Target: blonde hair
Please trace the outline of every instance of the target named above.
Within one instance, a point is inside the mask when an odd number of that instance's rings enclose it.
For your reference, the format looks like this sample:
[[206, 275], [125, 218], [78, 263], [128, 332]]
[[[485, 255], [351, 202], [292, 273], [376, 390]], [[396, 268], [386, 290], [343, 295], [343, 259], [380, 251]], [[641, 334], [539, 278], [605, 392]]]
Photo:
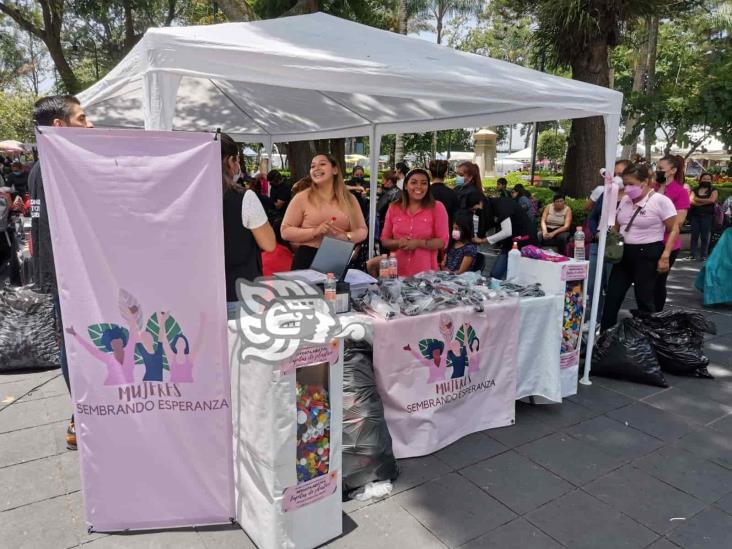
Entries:
[[[352, 230], [358, 227], [355, 208], [353, 202], [355, 200], [346, 186], [343, 175], [343, 171], [337, 159], [329, 154], [323, 153], [319, 153], [312, 157], [323, 156], [328, 160], [332, 167], [337, 168], [337, 174], [333, 176], [333, 196], [336, 200], [340, 209], [345, 213], [349, 221], [350, 229]], [[307, 190], [308, 196], [308, 201], [317, 207], [318, 205], [312, 184]]]

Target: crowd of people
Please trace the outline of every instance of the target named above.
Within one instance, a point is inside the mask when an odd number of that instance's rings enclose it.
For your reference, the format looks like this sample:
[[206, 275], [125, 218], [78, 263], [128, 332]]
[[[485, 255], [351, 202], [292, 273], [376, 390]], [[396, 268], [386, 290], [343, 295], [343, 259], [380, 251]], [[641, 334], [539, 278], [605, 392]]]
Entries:
[[[509, 250], [530, 245], [554, 246], [560, 253], [565, 253], [573, 232], [573, 216], [564, 194], [557, 193], [543, 211], [521, 183], [509, 190], [507, 180], [499, 177], [495, 194], [486, 195], [478, 165], [462, 161], [456, 169], [454, 189], [445, 184], [450, 166], [446, 160], [432, 160], [427, 168], [409, 168], [403, 161], [383, 173], [374, 218], [376, 250], [368, 250], [370, 212], [364, 168], [356, 165], [349, 179], [338, 161], [327, 153], [313, 156], [308, 175], [291, 185], [276, 169], [251, 176], [242, 172], [239, 147], [229, 135], [221, 134], [221, 155], [226, 302], [237, 302], [236, 279], [251, 279], [283, 271], [309, 268], [325, 236], [351, 242], [355, 246], [351, 266], [375, 274], [380, 260], [390, 255], [396, 256], [399, 276], [410, 276], [425, 270], [442, 270], [460, 274], [470, 270], [482, 270], [484, 258], [478, 247], [488, 243], [500, 252], [489, 273], [494, 278], [505, 279]], [[708, 252], [710, 232], [718, 196], [709, 174], [702, 174], [697, 189], [685, 188], [684, 163], [681, 157], [665, 156], [654, 169], [644, 162], [617, 161], [615, 173], [624, 182], [618, 200], [616, 230], [624, 237], [624, 253], [603, 278], [606, 298], [602, 314], [603, 330], [614, 325], [627, 290], [633, 285], [638, 308], [649, 313], [663, 310], [666, 299], [666, 279], [680, 251], [679, 231], [688, 214], [692, 227], [691, 256], [704, 259]], [[54, 297], [60, 337], [64, 337], [40, 163], [29, 166], [12, 160], [0, 191], [0, 204], [32, 215], [33, 276], [37, 289]], [[34, 107], [34, 121], [40, 126], [92, 127], [78, 101], [70, 95], [41, 98]], [[596, 245], [602, 212], [604, 185], [599, 185], [588, 198], [586, 230], [590, 235], [591, 263], [596, 262]], [[73, 416], [66, 433], [69, 449], [76, 446]], [[60, 348], [62, 371], [68, 386], [68, 369], [62, 340]], [[732, 199], [723, 205], [728, 220], [732, 219]]]

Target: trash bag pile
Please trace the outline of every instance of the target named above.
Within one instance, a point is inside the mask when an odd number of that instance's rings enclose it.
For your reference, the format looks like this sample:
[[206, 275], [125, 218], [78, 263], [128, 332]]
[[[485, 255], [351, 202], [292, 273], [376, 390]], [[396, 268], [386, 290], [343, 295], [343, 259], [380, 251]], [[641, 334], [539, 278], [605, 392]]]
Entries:
[[669, 386], [664, 376], [654, 350], [649, 339], [644, 333], [637, 319], [623, 319], [619, 323], [602, 333], [594, 346], [592, 360], [592, 374], [600, 376], [621, 379], [665, 388]]
[[639, 311], [632, 311], [633, 317], [625, 319], [599, 336], [593, 352], [592, 372], [600, 376], [618, 378], [668, 388], [663, 372], [679, 375], [713, 378], [707, 369], [709, 362], [703, 351], [704, 333], [715, 334], [717, 329], [712, 322], [706, 320], [702, 313], [687, 310], [671, 308], [659, 313], [647, 313]]
[[672, 374], [712, 378], [707, 369], [710, 359], [703, 354], [704, 333], [716, 335], [716, 328], [714, 323], [705, 319], [702, 313], [672, 308], [659, 313], [645, 313], [641, 311], [632, 311], [634, 318], [640, 321], [640, 329], [649, 339], [655, 351], [662, 370]]
[[343, 396], [343, 493], [346, 494], [371, 482], [394, 480], [399, 474], [398, 466], [392, 450], [392, 441], [385, 421], [382, 401], [376, 389], [373, 367], [373, 350], [370, 344], [363, 341], [346, 341], [344, 353]]
[[42, 369], [60, 367], [59, 358], [59, 344], [56, 331], [56, 320], [52, 295], [36, 293], [30, 286], [16, 287], [6, 286], [0, 290], [0, 372], [19, 369]]

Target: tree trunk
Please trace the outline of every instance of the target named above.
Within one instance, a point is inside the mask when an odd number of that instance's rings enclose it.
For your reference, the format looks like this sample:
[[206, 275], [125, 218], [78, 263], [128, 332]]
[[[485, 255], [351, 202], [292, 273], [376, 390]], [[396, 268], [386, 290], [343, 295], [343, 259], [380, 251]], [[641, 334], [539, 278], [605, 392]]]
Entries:
[[[657, 44], [659, 25], [659, 16], [652, 16], [649, 21], [647, 61], [646, 95], [651, 101], [655, 93], [655, 72], [657, 52]], [[656, 128], [654, 122], [650, 121], [645, 125], [645, 156], [647, 161], [651, 161], [652, 147], [655, 142], [655, 138]]]
[[130, 0], [123, 0], [124, 18], [124, 25], [125, 37], [124, 44], [125, 52], [129, 52], [135, 44], [136, 40], [134, 28], [134, 17], [132, 4]]
[[[648, 33], [646, 29], [645, 37], [644, 35], [642, 45], [638, 50], [634, 60], [634, 75], [632, 89], [633, 93], [638, 93], [643, 89], [644, 79], [647, 72], [648, 50]], [[638, 116], [632, 113], [625, 122], [625, 138], [629, 138], [633, 133], [638, 122]], [[637, 136], [632, 143], [627, 144], [623, 147], [622, 156], [623, 159], [628, 159], [637, 152]]]
[[[253, 21], [257, 19], [257, 17], [250, 5], [246, 0], [217, 0], [217, 5], [228, 21], [234, 22], [239, 21]], [[317, 11], [317, 8], [313, 11]]]
[[[406, 0], [399, 0], [399, 7], [398, 17], [399, 25], [399, 33], [406, 36], [408, 32], [407, 26], [408, 18]], [[404, 157], [404, 139], [402, 134], [396, 134], [395, 143], [395, 163], [402, 161]]]
[[50, 56], [58, 72], [59, 77], [61, 80], [65, 89], [68, 93], [73, 95], [81, 91], [81, 84], [77, 77], [68, 63], [65, 57], [61, 43], [60, 36], [45, 41]]
[[295, 182], [309, 174], [310, 165], [313, 155], [310, 141], [299, 141], [288, 143], [288, 163], [291, 174], [291, 180]]
[[[603, 117], [573, 119], [569, 138], [564, 173], [563, 187], [572, 197], [579, 198], [587, 196], [600, 181], [599, 172], [600, 168], [605, 167], [605, 132]], [[609, 83], [608, 45], [606, 40], [598, 38], [572, 60], [573, 79], [607, 87]]]
[[339, 163], [344, 176], [345, 177], [346, 162], [345, 161], [345, 138], [336, 138], [330, 140], [330, 152], [332, 156], [336, 158]]

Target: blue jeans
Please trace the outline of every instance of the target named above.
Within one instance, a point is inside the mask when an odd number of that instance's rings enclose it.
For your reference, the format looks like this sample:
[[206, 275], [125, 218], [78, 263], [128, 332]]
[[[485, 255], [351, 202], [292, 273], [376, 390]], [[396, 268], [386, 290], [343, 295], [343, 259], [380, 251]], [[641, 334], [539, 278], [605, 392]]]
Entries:
[[505, 280], [507, 273], [508, 255], [508, 251], [502, 251], [498, 256], [495, 261], [491, 270], [491, 277], [496, 279]]
[[[587, 298], [590, 305], [594, 294], [594, 287], [598, 257], [598, 243], [593, 242], [590, 248], [588, 284], [587, 291]], [[612, 269], [612, 264], [604, 261], [603, 268], [603, 275], [601, 281], [601, 287], [599, 297], [599, 304], [598, 315], [601, 313], [604, 302], [604, 294]]]

